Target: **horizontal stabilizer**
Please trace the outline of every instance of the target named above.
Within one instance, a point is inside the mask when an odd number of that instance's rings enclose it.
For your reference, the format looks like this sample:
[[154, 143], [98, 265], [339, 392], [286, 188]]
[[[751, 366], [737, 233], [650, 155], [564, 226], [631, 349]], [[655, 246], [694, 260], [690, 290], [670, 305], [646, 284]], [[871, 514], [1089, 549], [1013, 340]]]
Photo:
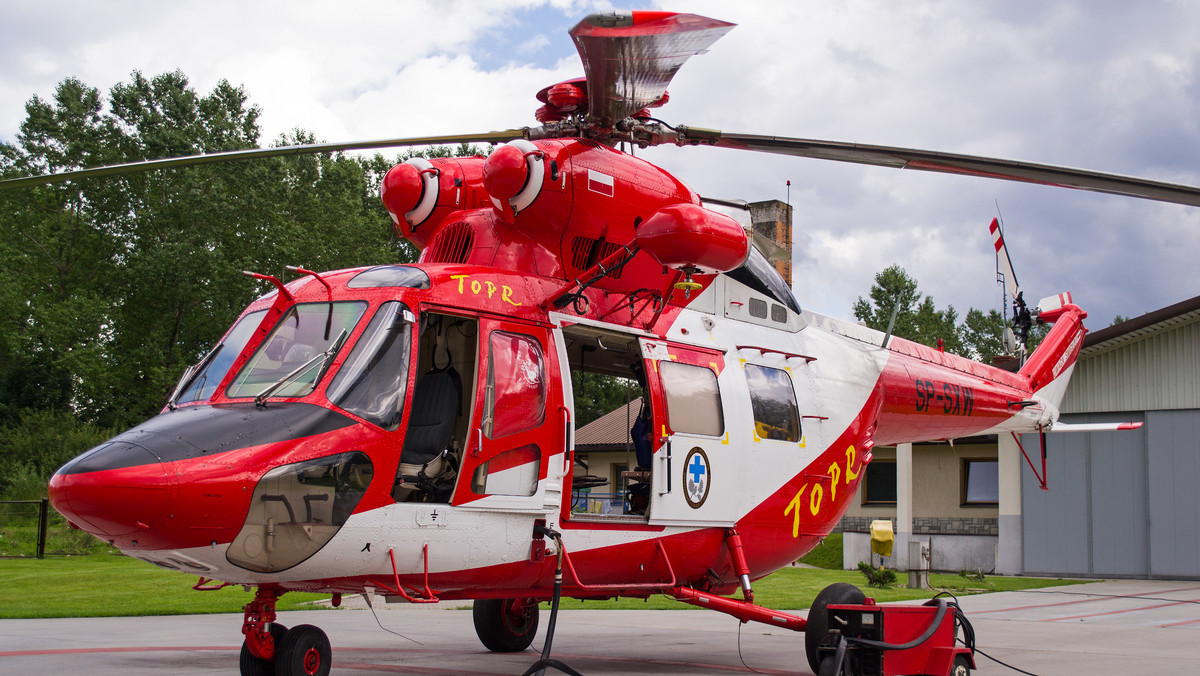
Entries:
[[1084, 423], [1074, 424], [1057, 422], [1047, 431], [1054, 432], [1087, 432], [1110, 431], [1120, 431], [1135, 430], [1141, 428], [1144, 423], [1140, 422], [1100, 423]]

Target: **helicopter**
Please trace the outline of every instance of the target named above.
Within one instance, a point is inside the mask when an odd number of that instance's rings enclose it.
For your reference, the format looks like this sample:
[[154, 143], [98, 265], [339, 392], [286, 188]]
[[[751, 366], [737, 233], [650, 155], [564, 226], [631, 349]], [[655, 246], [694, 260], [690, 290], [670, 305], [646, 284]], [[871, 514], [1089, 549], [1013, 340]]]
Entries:
[[[242, 674], [327, 674], [332, 664], [330, 640], [314, 625], [286, 628], [276, 622], [275, 601], [288, 591], [308, 591], [416, 603], [470, 599], [477, 636], [491, 652], [521, 651], [533, 644], [543, 601], [553, 601], [543, 666], [550, 666], [549, 650], [558, 598], [667, 597], [748, 620], [805, 633], [806, 657], [815, 672], [827, 626], [755, 604], [752, 583], [803, 556], [831, 532], [849, 506], [876, 446], [987, 434], [1063, 431], [1058, 409], [1083, 340], [1085, 312], [1065, 292], [1047, 297], [1029, 311], [1031, 320], [1054, 326], [1015, 374], [805, 309], [752, 241], [748, 210], [740, 203], [705, 199], [665, 170], [619, 148], [705, 146], [1043, 184], [1200, 206], [1200, 188], [1069, 168], [924, 150], [726, 132], [662, 122], [650, 112], [668, 102], [667, 86], [686, 60], [709, 49], [733, 24], [682, 12], [637, 11], [592, 14], [571, 29], [586, 75], [538, 91], [537, 126], [481, 133], [280, 147], [174, 158], [0, 181], [0, 189], [254, 157], [435, 144], [491, 143], [488, 156], [405, 160], [386, 173], [380, 193], [397, 233], [420, 249], [419, 261], [322, 272], [291, 265], [292, 280], [247, 271], [275, 289], [251, 303], [207, 354], [184, 372], [159, 415], [67, 462], [50, 480], [50, 502], [75, 526], [146, 562], [201, 578], [197, 590], [243, 585], [256, 591], [243, 613]], [[620, 510], [604, 514], [574, 512], [576, 407], [573, 374], [625, 379], [641, 401], [631, 435], [636, 455]], [[862, 600], [837, 590], [819, 597], [813, 608]]]

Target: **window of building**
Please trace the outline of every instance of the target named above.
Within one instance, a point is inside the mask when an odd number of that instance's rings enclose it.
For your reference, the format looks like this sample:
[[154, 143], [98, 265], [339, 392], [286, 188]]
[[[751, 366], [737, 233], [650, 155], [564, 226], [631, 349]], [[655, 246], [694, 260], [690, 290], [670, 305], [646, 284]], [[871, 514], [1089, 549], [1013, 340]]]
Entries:
[[867, 465], [864, 483], [863, 504], [896, 504], [897, 498], [897, 475], [895, 462], [875, 460]]
[[745, 364], [744, 370], [751, 399], [756, 435], [761, 439], [766, 439], [798, 442], [801, 436], [801, 432], [797, 401], [790, 376], [784, 370], [749, 364]]
[[723, 411], [715, 372], [708, 368], [664, 360], [659, 362], [659, 370], [667, 404], [667, 417], [671, 430], [678, 433], [687, 433], [714, 436], [721, 436], [723, 432]]
[[999, 498], [998, 475], [998, 460], [962, 460], [962, 505], [993, 505], [998, 504]]

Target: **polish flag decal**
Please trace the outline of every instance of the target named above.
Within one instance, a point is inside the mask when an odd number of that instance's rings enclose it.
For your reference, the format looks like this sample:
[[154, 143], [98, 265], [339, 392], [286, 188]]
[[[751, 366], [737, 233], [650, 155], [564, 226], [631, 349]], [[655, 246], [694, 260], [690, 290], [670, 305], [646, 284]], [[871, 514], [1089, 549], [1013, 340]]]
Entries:
[[589, 169], [588, 172], [588, 190], [610, 197], [614, 196], [614, 177]]

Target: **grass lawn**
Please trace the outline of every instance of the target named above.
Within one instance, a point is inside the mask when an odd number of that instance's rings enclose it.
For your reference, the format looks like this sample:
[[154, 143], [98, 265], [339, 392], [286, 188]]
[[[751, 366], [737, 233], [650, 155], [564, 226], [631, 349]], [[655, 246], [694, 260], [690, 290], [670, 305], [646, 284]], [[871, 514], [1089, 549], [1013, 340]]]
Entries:
[[[949, 591], [957, 596], [996, 591], [1009, 591], [1079, 583], [1072, 580], [989, 576], [983, 581], [965, 578], [957, 574], [930, 574], [930, 583], [934, 590], [912, 590], [902, 587], [882, 589], [868, 587], [864, 576], [858, 571], [833, 570], [789, 567], [753, 583], [755, 603], [766, 607], [787, 610], [808, 608], [821, 589], [836, 582], [848, 582], [861, 588], [867, 596], [882, 602], [898, 601], [930, 598], [941, 590]], [[665, 596], [655, 596], [647, 599], [628, 599], [589, 601], [563, 599], [560, 608], [617, 609], [669, 609], [694, 608]], [[905, 574], [899, 573], [900, 579], [906, 579]]]
[[[242, 606], [252, 600], [254, 595], [238, 586], [200, 593], [191, 589], [197, 577], [163, 570], [139, 560], [115, 554], [95, 554], [81, 556], [55, 556], [44, 559], [0, 559], [0, 587], [6, 590], [4, 603], [0, 605], [0, 618], [87, 617], [241, 612]], [[1075, 583], [1063, 580], [990, 576], [982, 581], [951, 574], [929, 576], [935, 591], [910, 590], [899, 586], [887, 589], [868, 588], [859, 571], [788, 567], [754, 583], [756, 604], [786, 610], [807, 608], [820, 590], [833, 582], [850, 582], [881, 602], [929, 598], [939, 590], [948, 590], [956, 594], [1017, 590]], [[611, 609], [689, 609], [693, 607], [660, 595], [646, 599], [623, 599], [603, 601], [562, 600], [562, 608]], [[289, 592], [279, 599], [278, 610], [291, 610], [310, 607], [302, 605], [328, 595]]]
[[[48, 557], [44, 559], [0, 559], [0, 589], [4, 589], [4, 602], [0, 604], [0, 618], [96, 617], [103, 616], [162, 615], [239, 612], [255, 595], [239, 586], [204, 592], [191, 590], [198, 577], [161, 569], [136, 559], [115, 554], [96, 554], [84, 556]], [[302, 603], [328, 597], [319, 594], [287, 593], [278, 601], [277, 610], [294, 610]]]

